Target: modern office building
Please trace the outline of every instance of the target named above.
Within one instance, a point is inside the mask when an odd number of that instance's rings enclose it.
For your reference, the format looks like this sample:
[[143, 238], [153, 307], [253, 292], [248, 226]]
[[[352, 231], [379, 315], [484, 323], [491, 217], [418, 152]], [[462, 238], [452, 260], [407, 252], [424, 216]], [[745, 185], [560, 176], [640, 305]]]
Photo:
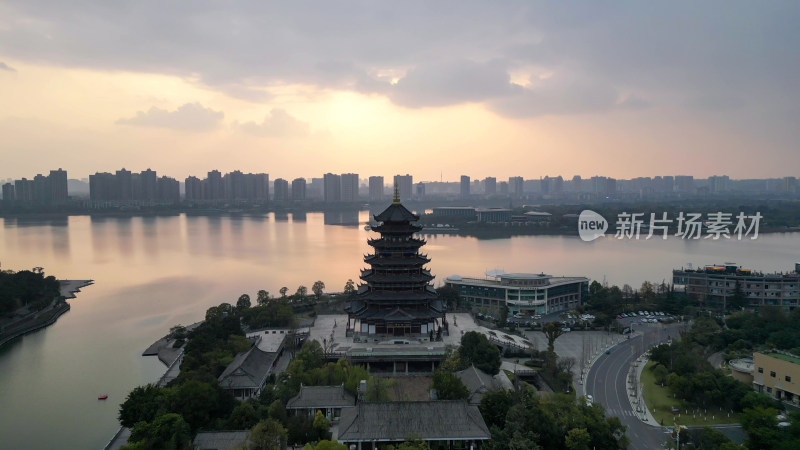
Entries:
[[506, 307], [509, 314], [517, 314], [530, 315], [572, 310], [578, 307], [588, 295], [589, 278], [583, 277], [554, 277], [546, 274], [508, 273], [489, 272], [485, 278], [469, 278], [453, 275], [445, 278], [445, 285], [456, 289], [464, 300], [471, 304], [475, 308], [498, 312], [501, 308]]
[[359, 185], [358, 174], [352, 173], [345, 173], [340, 176], [341, 184], [341, 202], [354, 202], [358, 201], [358, 191]]
[[753, 353], [753, 386], [756, 391], [770, 396], [777, 400], [788, 402], [796, 407], [800, 405], [800, 357], [786, 352], [775, 351], [767, 353]]
[[399, 191], [399, 195], [401, 200], [408, 200], [412, 198], [412, 193], [413, 177], [408, 174], [404, 175], [394, 175], [394, 185]]
[[484, 209], [476, 209], [475, 212], [477, 215], [477, 221], [485, 223], [504, 223], [511, 222], [512, 216], [512, 210], [505, 208], [486, 208]]
[[384, 191], [384, 178], [381, 176], [369, 176], [369, 198], [370, 202], [379, 202], [383, 201]]
[[432, 210], [432, 215], [435, 217], [450, 217], [473, 220], [476, 218], [476, 208], [472, 207], [433, 207]]
[[727, 306], [727, 302], [734, 296], [737, 284], [747, 299], [749, 308], [754, 309], [764, 305], [778, 306], [789, 311], [797, 308], [800, 301], [800, 263], [796, 263], [794, 272], [765, 274], [742, 268], [733, 263], [726, 263], [721, 265], [712, 265], [695, 269], [687, 268], [673, 270], [673, 283], [676, 287], [684, 289], [688, 297], [698, 301], [708, 307], [721, 309]]
[[303, 178], [297, 178], [292, 181], [291, 190], [291, 194], [293, 202], [301, 202], [306, 200], [306, 180]]

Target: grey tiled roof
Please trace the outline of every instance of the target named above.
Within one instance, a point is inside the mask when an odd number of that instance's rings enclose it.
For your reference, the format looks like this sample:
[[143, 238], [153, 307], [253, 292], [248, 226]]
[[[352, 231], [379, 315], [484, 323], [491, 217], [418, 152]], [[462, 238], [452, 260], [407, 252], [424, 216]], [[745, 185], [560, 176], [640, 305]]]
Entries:
[[503, 384], [496, 378], [478, 369], [473, 365], [468, 368], [455, 373], [468, 389], [471, 395], [469, 399], [471, 404], [478, 404], [483, 396], [487, 391], [504, 388]]
[[300, 393], [288, 401], [286, 408], [291, 409], [324, 408], [333, 408], [350, 407], [355, 405], [355, 397], [345, 391], [342, 386], [301, 386]]
[[260, 350], [257, 345], [253, 345], [248, 351], [237, 354], [232, 362], [225, 369], [218, 379], [220, 386], [226, 389], [245, 388], [258, 388], [263, 385], [269, 373], [273, 363], [277, 357], [277, 353], [270, 353]]
[[491, 438], [490, 433], [477, 407], [460, 401], [391, 402], [361, 402], [353, 408], [343, 409], [339, 427], [338, 441], [343, 442], [374, 441], [401, 441], [414, 434], [423, 440], [487, 440]]
[[244, 430], [238, 431], [225, 431], [203, 432], [198, 432], [193, 442], [193, 448], [196, 450], [219, 450], [239, 448], [247, 439], [247, 435], [248, 431]]

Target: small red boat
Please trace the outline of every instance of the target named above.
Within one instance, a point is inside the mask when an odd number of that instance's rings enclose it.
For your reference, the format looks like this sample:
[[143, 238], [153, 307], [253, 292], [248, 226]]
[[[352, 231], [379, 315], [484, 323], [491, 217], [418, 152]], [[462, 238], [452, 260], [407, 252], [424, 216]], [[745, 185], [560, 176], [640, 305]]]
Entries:
[[108, 397], [108, 395], [104, 394], [99, 396], [98, 395], [98, 400], [106, 400]]

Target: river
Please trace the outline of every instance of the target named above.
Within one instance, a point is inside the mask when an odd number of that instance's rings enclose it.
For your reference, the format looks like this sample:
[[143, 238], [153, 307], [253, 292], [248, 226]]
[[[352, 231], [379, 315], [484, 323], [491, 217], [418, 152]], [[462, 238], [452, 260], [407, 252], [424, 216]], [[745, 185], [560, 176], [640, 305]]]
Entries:
[[[119, 404], [132, 387], [156, 380], [166, 368], [154, 357], [140, 357], [142, 351], [176, 324], [189, 324], [201, 319], [208, 307], [224, 302], [234, 303], [243, 292], [254, 298], [257, 290], [266, 288], [274, 297], [283, 285], [293, 293], [300, 284], [309, 288], [319, 279], [332, 291], [341, 291], [348, 278], [357, 280], [363, 256], [371, 251], [365, 240], [373, 234], [359, 226], [326, 225], [322, 213], [309, 213], [298, 219], [292, 217], [206, 216], [110, 217], [75, 216], [56, 219], [0, 219], [0, 263], [3, 270], [18, 270], [41, 266], [47, 274], [63, 279], [92, 279], [96, 282], [69, 301], [73, 308], [50, 327], [17, 340], [0, 349], [0, 448], [102, 448], [118, 429], [116, 417]], [[644, 281], [670, 280], [672, 269], [691, 263], [700, 265], [732, 261], [760, 271], [789, 271], [800, 258], [800, 233], [760, 235], [757, 240], [619, 240], [609, 237], [587, 243], [573, 236], [530, 236], [491, 240], [442, 235], [429, 236], [423, 251], [428, 253], [437, 286], [447, 275], [480, 276], [489, 269], [582, 276], [614, 284], [638, 287]], [[97, 401], [98, 394], [109, 394], [108, 401]], [[364, 223], [369, 216], [363, 211], [357, 219]]]

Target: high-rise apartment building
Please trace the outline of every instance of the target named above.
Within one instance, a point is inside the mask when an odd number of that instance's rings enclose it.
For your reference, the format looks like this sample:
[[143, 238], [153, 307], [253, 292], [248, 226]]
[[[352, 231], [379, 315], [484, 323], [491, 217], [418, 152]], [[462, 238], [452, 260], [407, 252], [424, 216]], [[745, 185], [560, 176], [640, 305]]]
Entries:
[[370, 202], [379, 202], [383, 201], [384, 191], [384, 178], [381, 176], [369, 176], [369, 198]]
[[523, 187], [524, 181], [522, 177], [517, 176], [515, 177], [510, 177], [508, 181], [508, 187], [509, 193], [512, 197], [519, 198], [523, 196]]
[[331, 173], [326, 173], [323, 177], [324, 188], [323, 191], [325, 203], [337, 203], [341, 201], [341, 176]]
[[274, 193], [273, 202], [281, 204], [288, 204], [290, 196], [289, 191], [289, 184], [287, 180], [281, 178], [277, 178], [274, 182]]
[[341, 184], [341, 202], [354, 202], [358, 200], [358, 189], [359, 187], [358, 174], [352, 173], [345, 173], [340, 176]]
[[291, 188], [291, 197], [294, 202], [301, 202], [306, 200], [306, 180], [303, 178], [297, 178], [292, 181]]
[[63, 204], [67, 202], [68, 198], [68, 185], [67, 172], [59, 168], [58, 170], [51, 170], [48, 178], [50, 190], [50, 202], [53, 204]]
[[483, 180], [484, 182], [484, 195], [495, 195], [497, 192], [497, 183], [495, 177], [487, 177]]
[[204, 199], [203, 190], [203, 182], [198, 178], [194, 176], [190, 176], [185, 179], [185, 199], [188, 201], [200, 201]]
[[394, 187], [398, 188], [400, 199], [405, 199], [407, 200], [411, 198], [412, 194], [413, 177], [408, 174], [404, 175], [394, 175]]
[[470, 177], [463, 174], [460, 178], [460, 194], [461, 198], [468, 198], [470, 195]]

